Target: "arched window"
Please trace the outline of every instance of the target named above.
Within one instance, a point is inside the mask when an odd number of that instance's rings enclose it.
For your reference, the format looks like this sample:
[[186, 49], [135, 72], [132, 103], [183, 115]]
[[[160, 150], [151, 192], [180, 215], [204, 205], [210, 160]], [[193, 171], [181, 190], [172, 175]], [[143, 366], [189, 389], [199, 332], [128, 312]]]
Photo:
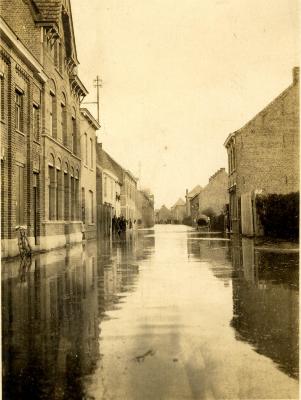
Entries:
[[57, 136], [57, 128], [56, 121], [57, 117], [56, 104], [56, 89], [55, 84], [53, 80], [50, 80], [49, 83], [50, 88], [49, 91], [48, 111], [49, 117], [49, 124], [48, 128], [49, 132], [49, 135], [56, 138]]
[[87, 133], [84, 133], [84, 161], [85, 165], [88, 165], [88, 142]]
[[71, 122], [71, 151], [75, 154], [77, 154], [77, 133], [76, 114], [74, 106], [72, 109]]
[[48, 195], [49, 205], [49, 209], [48, 207], [49, 212], [48, 214], [49, 220], [54, 220], [56, 216], [56, 209], [55, 180], [55, 164], [54, 157], [51, 153], [48, 164], [48, 191], [49, 197]]
[[78, 167], [75, 171], [75, 219], [78, 220], [80, 219], [80, 215], [79, 204], [80, 204], [79, 199], [79, 172]]
[[63, 191], [62, 172], [62, 164], [60, 159], [59, 158], [56, 167], [56, 184], [56, 218], [57, 220], [61, 220], [63, 216]]
[[68, 164], [66, 163], [64, 163], [64, 205], [64, 218], [67, 222], [69, 219], [69, 206], [70, 202], [69, 181], [69, 171]]
[[62, 94], [61, 99], [61, 113], [60, 120], [61, 122], [60, 137], [59, 139], [63, 141], [64, 145], [66, 146], [68, 145], [67, 140], [67, 126], [66, 119], [67, 121], [66, 114], [66, 109], [67, 105], [66, 96], [63, 92]]
[[94, 164], [94, 159], [93, 152], [94, 148], [93, 144], [93, 140], [94, 139], [90, 138], [90, 165], [91, 169], [93, 168]]
[[74, 170], [72, 166], [70, 169], [70, 180], [71, 186], [70, 190], [71, 194], [71, 219], [72, 221], [75, 220], [75, 183]]

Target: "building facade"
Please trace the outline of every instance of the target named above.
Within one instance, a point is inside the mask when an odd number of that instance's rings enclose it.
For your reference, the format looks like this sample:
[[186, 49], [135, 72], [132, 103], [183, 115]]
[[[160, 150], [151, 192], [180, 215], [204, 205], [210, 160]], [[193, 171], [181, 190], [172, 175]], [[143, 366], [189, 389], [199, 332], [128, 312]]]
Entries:
[[82, 240], [79, 199], [80, 175], [79, 120], [80, 116], [79, 107], [80, 101], [87, 93], [76, 72], [78, 63], [72, 21], [70, 2], [66, 0], [43, 2], [35, 0], [28, 2], [20, 0], [3, 0], [0, 5], [1, 53], [0, 74], [1, 104], [1, 207], [2, 257], [18, 255], [17, 239], [18, 235], [16, 228], [24, 227], [33, 250], [45, 250]]
[[207, 185], [200, 191], [199, 196], [199, 212], [202, 214], [207, 214], [209, 209], [211, 213], [217, 216], [223, 213], [225, 206], [228, 202], [228, 175], [225, 170], [225, 168], [220, 168], [217, 172], [210, 177]]
[[97, 218], [98, 230], [107, 236], [111, 234], [113, 216], [119, 217], [121, 214], [121, 190], [123, 175], [123, 168], [115, 161], [112, 158], [107, 152], [103, 150], [101, 143], [97, 143], [97, 167], [96, 184], [97, 194], [96, 198], [97, 208]]
[[228, 158], [229, 179], [228, 183], [231, 230], [235, 232], [240, 232], [247, 235], [256, 235], [262, 233], [255, 209], [255, 198], [258, 193], [269, 194], [286, 194], [299, 191], [299, 68], [295, 67], [293, 71], [293, 80], [292, 84], [242, 128], [235, 132], [230, 134], [224, 144], [227, 150]]
[[203, 188], [199, 185], [197, 185], [189, 192], [187, 188], [186, 191], [185, 199], [186, 203], [186, 216], [191, 218], [193, 222], [194, 217], [190, 214], [192, 214], [191, 205], [191, 200], [196, 198], [194, 197], [199, 194], [202, 189]]
[[98, 123], [87, 109], [81, 107], [81, 124], [80, 128], [81, 134], [80, 138], [81, 158], [81, 205], [81, 218], [82, 222], [83, 238], [88, 239], [95, 239], [97, 234], [96, 223], [96, 151], [97, 141], [96, 132], [100, 127], [99, 123]]
[[179, 198], [177, 202], [171, 207], [171, 215], [173, 223], [183, 223], [183, 221], [186, 215], [186, 203], [182, 200], [184, 199]]
[[137, 200], [137, 180], [132, 173], [128, 170], [123, 170], [123, 177], [121, 191], [121, 213], [125, 218], [127, 220], [135, 221], [137, 218], [136, 206]]
[[192, 225], [196, 225], [198, 217], [199, 217], [199, 197], [200, 193], [196, 193], [193, 197], [189, 199], [189, 205], [191, 220]]
[[143, 190], [138, 190], [137, 193], [136, 215], [138, 226], [138, 227], [145, 228], [149, 228], [154, 226], [154, 221], [155, 217], [154, 212], [154, 197], [149, 191]]

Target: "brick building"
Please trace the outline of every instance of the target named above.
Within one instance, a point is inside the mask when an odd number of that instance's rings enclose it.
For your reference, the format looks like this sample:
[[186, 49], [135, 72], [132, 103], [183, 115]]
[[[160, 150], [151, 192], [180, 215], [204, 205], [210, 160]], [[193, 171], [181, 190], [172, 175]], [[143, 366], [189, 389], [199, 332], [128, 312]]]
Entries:
[[97, 218], [98, 230], [108, 236], [111, 232], [111, 222], [114, 215], [118, 217], [121, 215], [121, 190], [123, 175], [123, 168], [102, 148], [102, 144], [98, 143], [97, 146], [97, 173], [96, 180], [97, 194], [96, 198], [97, 208]]
[[1, 208], [2, 256], [12, 256], [18, 254], [16, 226], [25, 226], [31, 244], [34, 250], [44, 250], [82, 240], [81, 232], [79, 190], [80, 185], [79, 112], [80, 100], [88, 93], [75, 72], [78, 64], [73, 29], [70, 2], [66, 0], [45, 2], [36, 0], [25, 2], [21, 0], [4, 0], [0, 2], [1, 55], [0, 72], [1, 102]]
[[96, 131], [100, 128], [99, 124], [87, 109], [81, 107], [81, 120], [80, 125], [81, 137], [80, 136], [81, 147], [81, 218], [83, 226], [83, 237], [86, 239], [96, 238], [97, 231], [96, 226], [96, 149], [97, 143]]
[[183, 223], [183, 221], [186, 215], [186, 203], [182, 200], [184, 199], [179, 198], [177, 202], [171, 207], [171, 215], [173, 223]]
[[212, 213], [217, 216], [222, 214], [225, 206], [228, 202], [228, 175], [225, 170], [225, 168], [221, 168], [211, 176], [207, 185], [200, 191], [199, 196], [199, 213], [208, 215], [208, 209]]
[[155, 226], [154, 225], [154, 196], [147, 190], [138, 190], [137, 193], [136, 216], [139, 228], [140, 227], [147, 228]]
[[189, 189], [186, 189], [186, 193], [185, 197], [186, 203], [186, 215], [187, 217], [191, 217], [191, 200], [196, 197], [195, 196], [199, 194], [202, 188], [200, 185], [196, 185], [189, 193], [188, 190]]
[[128, 170], [123, 170], [123, 177], [121, 191], [121, 213], [127, 220], [131, 220], [133, 221], [137, 219], [136, 207], [137, 197], [137, 183], [138, 179], [134, 177], [134, 175]]
[[255, 208], [255, 197], [257, 193], [276, 194], [286, 194], [299, 191], [299, 68], [294, 68], [292, 84], [242, 128], [230, 134], [224, 144], [228, 152], [229, 178], [228, 184], [231, 226], [232, 231], [250, 235], [262, 233]]
[[200, 193], [195, 193], [193, 197], [189, 198], [189, 207], [191, 220], [191, 224], [194, 225], [195, 225], [199, 216], [199, 197]]

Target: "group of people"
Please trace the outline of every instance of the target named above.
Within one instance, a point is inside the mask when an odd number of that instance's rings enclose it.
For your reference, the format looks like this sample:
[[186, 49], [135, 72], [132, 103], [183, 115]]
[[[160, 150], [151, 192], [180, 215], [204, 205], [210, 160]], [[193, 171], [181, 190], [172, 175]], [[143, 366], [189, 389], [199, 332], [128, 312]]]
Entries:
[[[127, 227], [129, 228], [127, 229], [132, 229], [133, 227], [133, 223], [131, 219], [127, 220], [126, 220], [124, 216], [116, 217], [116, 215], [114, 215], [114, 217], [112, 219], [112, 233], [113, 235], [117, 235], [120, 237], [121, 235], [126, 233]], [[134, 225], [136, 223], [135, 219], [134, 221]]]

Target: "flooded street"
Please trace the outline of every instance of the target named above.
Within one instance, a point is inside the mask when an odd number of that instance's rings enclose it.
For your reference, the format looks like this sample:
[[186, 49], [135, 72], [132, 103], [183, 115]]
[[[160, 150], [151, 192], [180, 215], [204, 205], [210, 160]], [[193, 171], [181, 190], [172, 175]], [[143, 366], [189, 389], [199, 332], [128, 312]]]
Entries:
[[182, 225], [158, 225], [153, 229], [140, 231], [127, 241], [90, 243], [35, 256], [31, 263], [20, 265], [20, 259], [2, 263], [2, 317], [3, 399], [127, 399], [131, 400], [164, 399], [281, 399], [298, 398], [298, 252], [284, 246], [257, 245], [250, 239], [233, 240], [202, 234]]

